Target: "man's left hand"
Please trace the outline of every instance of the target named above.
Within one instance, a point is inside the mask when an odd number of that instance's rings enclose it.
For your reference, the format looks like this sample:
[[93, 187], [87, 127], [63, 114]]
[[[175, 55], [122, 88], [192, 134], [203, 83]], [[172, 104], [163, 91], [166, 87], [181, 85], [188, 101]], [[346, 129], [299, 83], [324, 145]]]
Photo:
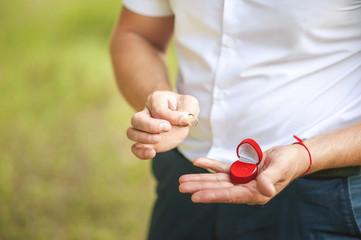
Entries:
[[180, 184], [179, 191], [183, 193], [192, 193], [192, 202], [207, 203], [231, 203], [255, 205], [264, 205], [286, 187], [290, 182], [299, 177], [306, 171], [309, 165], [307, 151], [301, 146], [297, 144], [291, 145], [274, 147], [263, 153], [263, 159], [259, 166], [259, 172], [257, 178], [245, 184], [236, 184], [231, 181], [230, 174], [230, 166], [231, 165], [207, 158], [199, 158], [194, 161], [195, 166], [211, 169], [216, 173], [194, 174], [182, 175], [179, 180]]

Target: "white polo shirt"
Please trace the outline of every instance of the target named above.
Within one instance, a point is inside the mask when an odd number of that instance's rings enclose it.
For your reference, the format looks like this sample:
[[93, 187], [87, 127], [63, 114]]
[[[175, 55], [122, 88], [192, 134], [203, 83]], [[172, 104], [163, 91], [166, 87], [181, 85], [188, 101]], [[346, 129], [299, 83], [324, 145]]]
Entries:
[[295, 142], [291, 135], [295, 134], [302, 138], [309, 138], [318, 134], [345, 126], [361, 120], [361, 0], [280, 0], [276, 1], [258, 0], [124, 0], [124, 5], [132, 11], [149, 16], [175, 16], [175, 31], [174, 36], [179, 67], [178, 93], [194, 95], [200, 103], [199, 125], [191, 129], [188, 137], [178, 148], [190, 160], [200, 157], [207, 157], [231, 163], [236, 159], [236, 147], [243, 138], [252, 138], [258, 142], [264, 151], [273, 146]]

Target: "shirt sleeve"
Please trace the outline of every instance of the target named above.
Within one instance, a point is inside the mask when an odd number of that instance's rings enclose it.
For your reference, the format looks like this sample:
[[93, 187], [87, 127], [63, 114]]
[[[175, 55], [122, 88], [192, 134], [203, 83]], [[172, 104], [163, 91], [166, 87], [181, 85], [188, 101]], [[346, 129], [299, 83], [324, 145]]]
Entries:
[[173, 12], [169, 2], [169, 0], [123, 0], [123, 5], [130, 10], [136, 13], [147, 16], [154, 17], [162, 17], [169, 16], [173, 15]]

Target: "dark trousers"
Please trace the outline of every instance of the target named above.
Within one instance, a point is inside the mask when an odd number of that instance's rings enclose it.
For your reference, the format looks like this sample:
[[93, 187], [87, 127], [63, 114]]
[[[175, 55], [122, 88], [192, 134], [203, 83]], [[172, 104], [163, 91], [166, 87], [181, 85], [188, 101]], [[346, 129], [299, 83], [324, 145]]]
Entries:
[[311, 179], [301, 178], [296, 180], [264, 206], [250, 206], [243, 204], [196, 204], [191, 202], [189, 194], [183, 194], [178, 191], [179, 184], [178, 180], [181, 175], [191, 173], [204, 173], [208, 171], [194, 166], [175, 149], [168, 152], [158, 154], [153, 161], [153, 172], [158, 182], [157, 187], [157, 198], [153, 211], [149, 233], [149, 240], [184, 240], [188, 239], [207, 240], [217, 239], [224, 240], [235, 240], [240, 239], [251, 240], [278, 239], [282, 240], [333, 239], [343, 240], [350, 239], [361, 239], [361, 177]]

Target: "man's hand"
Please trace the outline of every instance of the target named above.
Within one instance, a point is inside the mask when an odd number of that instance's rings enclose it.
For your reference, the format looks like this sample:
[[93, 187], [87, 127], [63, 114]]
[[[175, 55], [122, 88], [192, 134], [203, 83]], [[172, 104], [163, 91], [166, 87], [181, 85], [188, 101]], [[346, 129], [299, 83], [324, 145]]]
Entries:
[[257, 204], [264, 205], [281, 191], [292, 181], [303, 174], [308, 169], [308, 155], [301, 145], [289, 145], [287, 146], [281, 146], [272, 148], [264, 153], [264, 156], [259, 169], [259, 173], [255, 180], [253, 180], [246, 184], [236, 184], [231, 181], [229, 173], [230, 171], [230, 165], [214, 160], [206, 158], [200, 158], [194, 161], [194, 165], [212, 170], [217, 173], [201, 174], [195, 174], [183, 175], [179, 180], [180, 184], [179, 189], [181, 193], [192, 193], [192, 202], [211, 203], [233, 203], [254, 205]]
[[137, 113], [132, 117], [131, 124], [132, 125], [127, 131], [127, 135], [129, 139], [135, 142], [132, 147], [132, 151], [139, 159], [149, 159], [154, 157], [156, 153], [170, 150], [179, 145], [184, 140], [188, 133], [189, 129], [189, 112], [197, 116], [199, 112], [199, 105], [197, 99], [192, 96], [186, 95], [182, 95], [169, 91], [157, 91], [149, 95], [147, 100], [145, 109]]

